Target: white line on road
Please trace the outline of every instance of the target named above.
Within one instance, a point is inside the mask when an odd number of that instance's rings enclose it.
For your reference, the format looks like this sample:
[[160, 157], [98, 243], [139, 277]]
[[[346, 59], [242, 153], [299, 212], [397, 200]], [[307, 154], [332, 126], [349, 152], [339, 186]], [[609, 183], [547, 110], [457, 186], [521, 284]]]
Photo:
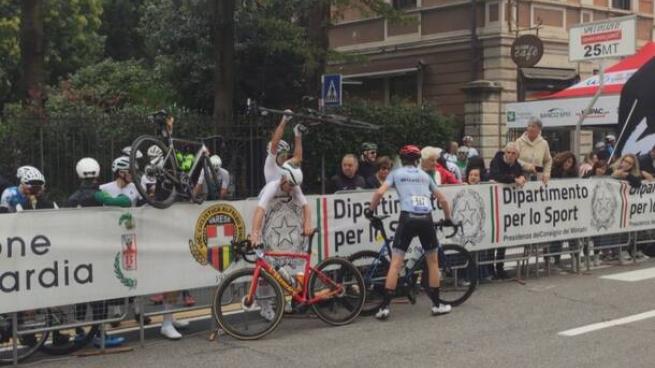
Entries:
[[650, 311], [625, 317], [607, 321], [588, 325], [564, 331], [558, 333], [558, 335], [571, 337], [611, 327], [627, 324], [638, 321], [646, 319], [655, 317], [655, 310]]
[[633, 271], [619, 273], [608, 275], [601, 276], [600, 278], [605, 279], [615, 280], [629, 282], [635, 282], [653, 278], [655, 278], [655, 267], [650, 268]]

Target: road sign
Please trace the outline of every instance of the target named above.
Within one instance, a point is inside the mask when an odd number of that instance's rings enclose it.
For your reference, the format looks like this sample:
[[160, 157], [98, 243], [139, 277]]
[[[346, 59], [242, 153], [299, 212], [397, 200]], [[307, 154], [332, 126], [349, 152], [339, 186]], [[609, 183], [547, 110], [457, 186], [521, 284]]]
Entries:
[[611, 18], [596, 22], [579, 24], [572, 27], [569, 32], [569, 61], [581, 61], [624, 56], [635, 54], [636, 48], [636, 15], [623, 17]]
[[339, 74], [334, 74], [330, 75], [322, 75], [322, 91], [321, 95], [325, 107], [336, 107], [341, 106], [342, 102], [342, 76]]

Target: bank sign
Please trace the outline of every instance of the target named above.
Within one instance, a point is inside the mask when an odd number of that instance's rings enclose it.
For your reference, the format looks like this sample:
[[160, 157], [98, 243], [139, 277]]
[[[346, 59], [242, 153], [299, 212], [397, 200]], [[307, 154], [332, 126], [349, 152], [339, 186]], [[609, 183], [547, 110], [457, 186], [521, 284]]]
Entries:
[[569, 32], [569, 61], [581, 61], [626, 56], [634, 54], [636, 49], [636, 16], [611, 18], [596, 22], [579, 24], [572, 27]]
[[[508, 128], [525, 128], [529, 119], [533, 117], [539, 118], [543, 123], [545, 127], [555, 127], [574, 126], [585, 108], [587, 108], [591, 97], [585, 97], [581, 98], [575, 98], [544, 100], [531, 101], [527, 102], [510, 103], [506, 105], [506, 115]], [[611, 95], [609, 96], [601, 96], [592, 108], [590, 113], [586, 118], [583, 125], [613, 125], [617, 123], [618, 117], [619, 95]]]

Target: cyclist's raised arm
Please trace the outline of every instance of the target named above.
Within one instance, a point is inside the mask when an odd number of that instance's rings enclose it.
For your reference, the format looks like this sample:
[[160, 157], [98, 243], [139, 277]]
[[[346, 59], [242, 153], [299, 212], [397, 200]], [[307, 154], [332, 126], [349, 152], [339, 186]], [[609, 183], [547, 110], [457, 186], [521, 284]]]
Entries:
[[302, 161], [303, 157], [302, 138], [303, 133], [306, 128], [301, 124], [297, 124], [293, 129], [294, 135], [294, 151], [292, 160], [296, 165], [300, 165]]
[[[287, 115], [283, 115], [278, 125], [274, 131], [272, 135], [271, 142], [271, 154], [275, 156], [278, 152], [277, 151], [278, 145], [283, 136], [286, 125], [291, 119], [291, 117]], [[291, 113], [291, 110], [288, 109], [284, 111]]]

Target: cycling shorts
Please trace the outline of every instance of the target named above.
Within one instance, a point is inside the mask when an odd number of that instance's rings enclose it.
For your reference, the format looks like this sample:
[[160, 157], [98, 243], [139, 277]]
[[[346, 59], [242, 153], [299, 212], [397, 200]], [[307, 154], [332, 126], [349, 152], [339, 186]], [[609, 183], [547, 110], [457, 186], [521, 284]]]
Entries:
[[399, 223], [395, 233], [393, 244], [393, 248], [406, 252], [410, 244], [414, 237], [418, 236], [424, 251], [431, 251], [438, 248], [438, 242], [431, 213], [425, 214], [416, 214], [404, 211], [401, 211], [399, 218]]

